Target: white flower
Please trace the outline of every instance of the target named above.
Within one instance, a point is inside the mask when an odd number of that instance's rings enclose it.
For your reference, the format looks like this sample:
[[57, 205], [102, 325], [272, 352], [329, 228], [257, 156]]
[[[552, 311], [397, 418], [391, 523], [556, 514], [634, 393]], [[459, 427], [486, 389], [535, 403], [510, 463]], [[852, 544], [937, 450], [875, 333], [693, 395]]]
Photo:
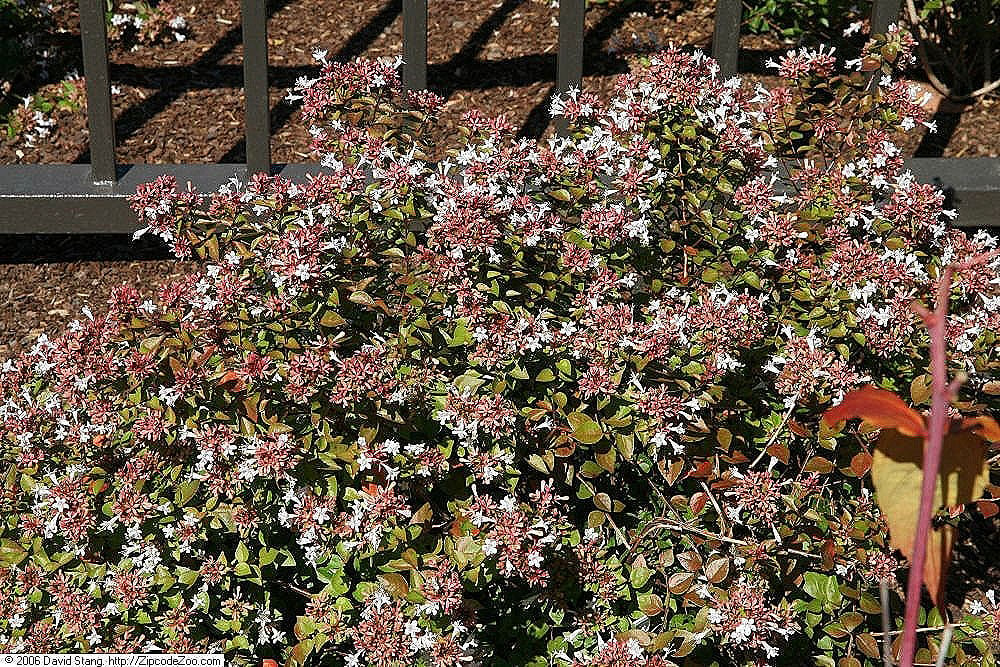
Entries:
[[850, 24], [843, 32], [843, 37], [848, 37], [854, 34], [859, 32], [863, 26], [863, 21], [857, 21]]

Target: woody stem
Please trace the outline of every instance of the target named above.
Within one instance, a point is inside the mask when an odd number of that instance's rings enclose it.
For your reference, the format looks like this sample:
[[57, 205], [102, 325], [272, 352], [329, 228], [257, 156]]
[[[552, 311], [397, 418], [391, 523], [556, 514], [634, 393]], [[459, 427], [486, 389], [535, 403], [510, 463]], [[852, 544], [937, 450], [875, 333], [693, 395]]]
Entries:
[[929, 427], [924, 446], [923, 475], [920, 507], [907, 588], [900, 667], [912, 667], [916, 649], [917, 626], [928, 538], [931, 527], [934, 494], [947, 422], [947, 410], [950, 399], [947, 373], [946, 342], [947, 311], [950, 293], [952, 272], [951, 268], [945, 268], [939, 282], [935, 310], [924, 317], [931, 339], [930, 351], [932, 378], [932, 407]]

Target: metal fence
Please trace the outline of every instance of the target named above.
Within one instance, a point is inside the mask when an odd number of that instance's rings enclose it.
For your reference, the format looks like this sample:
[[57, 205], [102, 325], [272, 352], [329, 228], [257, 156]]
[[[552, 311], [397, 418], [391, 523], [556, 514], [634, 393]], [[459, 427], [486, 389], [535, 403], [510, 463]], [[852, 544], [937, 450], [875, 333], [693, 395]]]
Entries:
[[[246, 164], [182, 164], [122, 165], [115, 161], [115, 135], [103, 0], [80, 0], [80, 10], [89, 133], [90, 164], [0, 165], [0, 233], [128, 233], [138, 227], [126, 199], [138, 185], [165, 173], [173, 174], [181, 184], [189, 182], [203, 191], [212, 191], [235, 175], [244, 179], [248, 173], [269, 172], [295, 178], [320, 168], [313, 164], [276, 165], [271, 163], [266, 0], [241, 0], [244, 65]], [[997, 226], [996, 210], [1000, 210], [1000, 158], [913, 158], [906, 164], [921, 181], [939, 183], [960, 213], [960, 226]], [[580, 85], [584, 71], [585, 0], [560, 0], [558, 22], [559, 34], [555, 91], [564, 91]], [[402, 0], [404, 83], [410, 89], [424, 89], [427, 83], [427, 0]], [[712, 50], [724, 76], [737, 74], [742, 6], [741, 0], [718, 0]], [[901, 0], [875, 0], [871, 19], [873, 32], [882, 32], [898, 17]]]

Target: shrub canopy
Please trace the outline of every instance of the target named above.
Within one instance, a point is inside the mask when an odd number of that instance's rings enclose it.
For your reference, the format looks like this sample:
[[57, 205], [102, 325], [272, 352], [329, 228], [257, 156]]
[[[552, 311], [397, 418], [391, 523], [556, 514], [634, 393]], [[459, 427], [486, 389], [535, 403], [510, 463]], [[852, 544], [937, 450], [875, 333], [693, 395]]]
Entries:
[[[621, 79], [607, 103], [577, 91], [554, 102], [553, 113], [569, 117], [571, 136], [538, 144], [515, 137], [505, 120], [471, 112], [442, 160], [429, 161], [438, 97], [403, 92], [391, 63], [329, 64], [299, 91], [325, 171], [299, 184], [263, 175], [207, 195], [180, 189], [168, 176], [142, 187], [133, 200], [144, 225], [170, 243], [179, 257], [204, 256], [204, 270], [160, 288], [158, 302], [141, 301], [132, 285], [115, 290], [106, 316], [86, 316], [1, 369], [0, 404], [5, 481], [0, 499], [0, 649], [7, 651], [222, 651], [241, 664], [267, 657], [331, 665], [488, 665], [878, 664], [879, 583], [900, 569], [867, 483], [872, 433], [830, 431], [818, 417], [847, 390], [868, 382], [928, 402], [926, 336], [909, 303], [930, 298], [941, 266], [997, 246], [995, 237], [947, 228], [942, 193], [905, 173], [893, 133], [926, 120], [908, 86], [887, 79], [912, 44], [896, 32], [869, 47], [857, 73], [836, 76], [834, 57], [823, 51], [792, 51], [776, 65], [788, 84], [768, 90], [718, 78], [710, 58], [671, 49]], [[1000, 290], [997, 261], [956, 275], [950, 330], [952, 366], [968, 375], [959, 403], [967, 413], [996, 408]], [[956, 634], [956, 661], [980, 665], [998, 621], [985, 599]]]

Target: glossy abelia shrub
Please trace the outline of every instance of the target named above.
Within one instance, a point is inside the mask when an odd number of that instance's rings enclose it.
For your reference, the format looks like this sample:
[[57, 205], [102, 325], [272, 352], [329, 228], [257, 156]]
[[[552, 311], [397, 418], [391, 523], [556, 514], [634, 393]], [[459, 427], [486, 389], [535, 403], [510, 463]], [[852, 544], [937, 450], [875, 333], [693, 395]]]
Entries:
[[[842, 74], [829, 51], [795, 51], [776, 63], [787, 83], [769, 90], [719, 78], [711, 59], [671, 48], [620, 80], [610, 101], [575, 91], [552, 105], [570, 120], [570, 137], [537, 143], [515, 137], [505, 120], [470, 112], [462, 135], [443, 139], [433, 126], [440, 98], [403, 92], [392, 63], [328, 64], [299, 90], [325, 170], [300, 183], [262, 175], [206, 195], [180, 188], [167, 176], [140, 188], [133, 203], [146, 231], [160, 235], [180, 257], [204, 257], [202, 271], [161, 287], [157, 301], [145, 301], [127, 284], [110, 295], [108, 315], [86, 314], [65, 333], [4, 364], [0, 382], [4, 461], [0, 647], [9, 651], [221, 651], [240, 664], [270, 656], [295, 663], [342, 665], [532, 665], [595, 666], [881, 664], [879, 581], [895, 584], [904, 563], [891, 549], [869, 482], [871, 432], [833, 433], [819, 418], [844, 392], [866, 383], [909, 394], [918, 408], [928, 400], [926, 339], [909, 302], [932, 294], [941, 266], [996, 246], [995, 236], [951, 229], [942, 195], [909, 176], [893, 139], [899, 127], [927, 121], [911, 92], [889, 76], [913, 44], [894, 31], [859, 64], [870, 72]], [[954, 370], [967, 374], [960, 407], [967, 413], [995, 410], [1000, 266], [995, 262], [956, 275], [949, 331]], [[961, 624], [951, 649], [956, 663], [989, 664], [1000, 627], [992, 597], [952, 601]], [[927, 631], [922, 657], [931, 660], [938, 636]]]

